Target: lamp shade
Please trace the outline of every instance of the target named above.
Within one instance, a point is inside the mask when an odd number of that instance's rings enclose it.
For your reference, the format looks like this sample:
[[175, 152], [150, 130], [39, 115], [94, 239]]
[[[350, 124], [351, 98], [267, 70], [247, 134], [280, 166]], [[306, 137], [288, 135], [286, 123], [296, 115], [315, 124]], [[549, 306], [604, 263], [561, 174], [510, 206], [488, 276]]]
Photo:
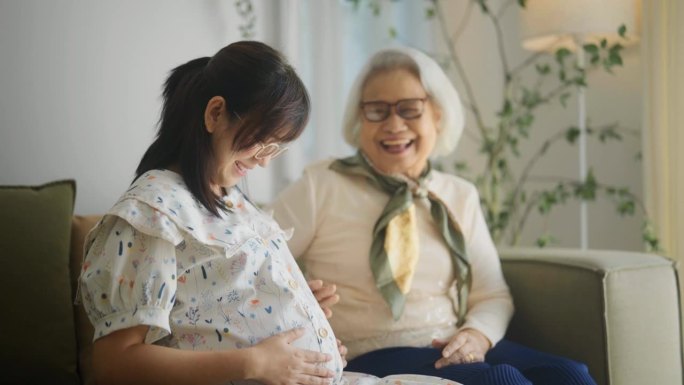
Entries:
[[563, 47], [574, 50], [577, 42], [597, 42], [604, 38], [611, 42], [619, 38], [618, 29], [623, 23], [627, 28], [627, 42], [637, 42], [635, 30], [637, 16], [636, 11], [635, 0], [527, 0], [525, 8], [520, 10], [522, 44], [525, 49], [533, 51], [553, 50]]

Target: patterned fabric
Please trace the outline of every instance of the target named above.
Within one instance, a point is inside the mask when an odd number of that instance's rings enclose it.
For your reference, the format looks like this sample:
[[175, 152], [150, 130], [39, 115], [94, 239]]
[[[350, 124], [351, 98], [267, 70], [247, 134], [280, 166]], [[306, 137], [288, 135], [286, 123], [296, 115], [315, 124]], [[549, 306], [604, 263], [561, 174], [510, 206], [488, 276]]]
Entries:
[[427, 385], [431, 384], [436, 385], [461, 385], [461, 383], [434, 376], [407, 374], [392, 375], [381, 378], [366, 373], [354, 372], [345, 372], [345, 377], [346, 385]]
[[334, 358], [325, 365], [336, 373], [336, 384], [341, 380], [342, 367], [335, 337], [329, 324], [288, 249], [284, 233], [276, 223], [247, 200], [238, 188], [232, 188], [224, 198], [227, 210], [218, 218], [212, 215], [192, 197], [179, 175], [170, 171], [154, 170], [140, 176], [90, 234], [86, 242], [86, 255], [80, 280], [81, 292], [86, 311], [95, 328], [95, 340], [114, 331], [138, 325], [150, 325], [145, 342], [188, 350], [225, 350], [249, 347], [270, 336], [298, 327], [306, 329], [305, 335], [292, 343], [299, 348], [328, 353]]
[[458, 326], [462, 325], [466, 320], [468, 292], [471, 284], [470, 264], [467, 259], [463, 236], [459, 225], [448, 213], [446, 206], [436, 195], [429, 192], [426, 187], [431, 170], [430, 163], [416, 181], [400, 176], [392, 176], [380, 173], [374, 168], [360, 151], [356, 155], [333, 162], [329, 168], [340, 173], [364, 176], [374, 186], [391, 196], [373, 229], [373, 240], [370, 251], [370, 262], [377, 286], [391, 309], [395, 320], [399, 319], [404, 310], [405, 296], [410, 289], [415, 266], [418, 260], [418, 241], [415, 215], [414, 196], [427, 197], [431, 204], [431, 214], [450, 252], [457, 277], [457, 287], [459, 306]]

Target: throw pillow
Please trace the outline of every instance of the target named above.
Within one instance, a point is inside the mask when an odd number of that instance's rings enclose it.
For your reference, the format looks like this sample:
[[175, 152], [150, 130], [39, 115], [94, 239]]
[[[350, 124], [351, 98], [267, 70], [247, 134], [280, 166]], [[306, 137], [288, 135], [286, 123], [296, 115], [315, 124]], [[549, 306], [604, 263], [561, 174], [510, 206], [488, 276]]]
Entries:
[[3, 277], [0, 281], [0, 308], [3, 312], [0, 322], [3, 337], [0, 358], [3, 368], [1, 377], [12, 383], [40, 383], [79, 384], [79, 377], [77, 371], [77, 351], [74, 326], [72, 289], [70, 284], [69, 265], [70, 234], [76, 187], [74, 180], [65, 180], [38, 186], [0, 186], [0, 263], [3, 267]]

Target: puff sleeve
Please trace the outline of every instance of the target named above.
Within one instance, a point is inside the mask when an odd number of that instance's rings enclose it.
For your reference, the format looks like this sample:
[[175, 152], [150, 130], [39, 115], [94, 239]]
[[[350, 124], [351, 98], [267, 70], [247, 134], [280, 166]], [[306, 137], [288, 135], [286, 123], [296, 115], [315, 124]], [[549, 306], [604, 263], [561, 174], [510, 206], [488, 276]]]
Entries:
[[159, 220], [148, 222], [155, 225], [140, 226], [141, 222], [114, 215], [105, 216], [102, 221], [90, 234], [86, 249], [86, 254], [80, 279], [80, 289], [84, 307], [95, 329], [94, 339], [98, 339], [115, 331], [140, 325], [147, 325], [151, 327], [145, 339], [145, 343], [151, 343], [170, 334], [169, 316], [175, 301], [177, 271], [175, 239], [178, 235], [178, 231], [170, 221], [164, 221], [161, 213], [155, 212], [150, 208], [140, 207], [143, 213], [148, 210], [148, 216], [157, 216]]

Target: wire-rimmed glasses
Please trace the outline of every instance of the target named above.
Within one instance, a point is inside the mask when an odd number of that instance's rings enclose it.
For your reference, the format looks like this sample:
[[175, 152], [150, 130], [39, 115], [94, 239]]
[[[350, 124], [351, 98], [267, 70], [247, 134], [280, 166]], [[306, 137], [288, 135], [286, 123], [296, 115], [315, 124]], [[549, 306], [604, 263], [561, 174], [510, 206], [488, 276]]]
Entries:
[[263, 143], [259, 143], [255, 146], [260, 148], [257, 151], [254, 155], [254, 159], [261, 160], [267, 158], [273, 159], [277, 157], [287, 150], [288, 147], [281, 146], [276, 143], [271, 143], [264, 145]]

